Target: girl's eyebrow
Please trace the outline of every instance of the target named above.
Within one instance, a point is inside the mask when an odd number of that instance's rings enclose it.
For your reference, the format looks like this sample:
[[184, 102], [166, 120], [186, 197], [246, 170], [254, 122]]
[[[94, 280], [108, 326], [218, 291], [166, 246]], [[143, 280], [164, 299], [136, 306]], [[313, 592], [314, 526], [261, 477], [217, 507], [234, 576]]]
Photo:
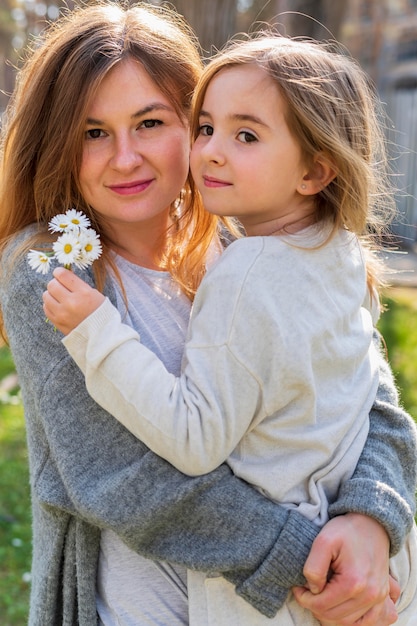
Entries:
[[[150, 113], [162, 111], [174, 112], [174, 108], [168, 105], [158, 102], [154, 102], [156, 103], [151, 103], [131, 115], [131, 119], [135, 119], [140, 118]], [[99, 126], [104, 124], [104, 122], [98, 119], [89, 117], [86, 121], [86, 125], [97, 125]]]
[[[229, 118], [233, 121], [247, 122], [251, 122], [264, 127], [268, 127], [268, 125], [260, 118], [251, 114], [240, 114], [236, 113], [229, 116]], [[209, 112], [200, 109], [199, 117], [205, 117], [210, 118], [212, 117]]]

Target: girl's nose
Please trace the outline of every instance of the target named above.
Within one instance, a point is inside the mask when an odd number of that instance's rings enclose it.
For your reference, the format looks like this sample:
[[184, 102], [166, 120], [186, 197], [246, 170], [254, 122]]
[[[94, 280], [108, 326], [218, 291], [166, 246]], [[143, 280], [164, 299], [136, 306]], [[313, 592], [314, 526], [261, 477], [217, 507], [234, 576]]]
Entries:
[[202, 154], [203, 158], [207, 161], [221, 165], [226, 161], [226, 155], [223, 143], [221, 139], [218, 135], [211, 135], [207, 140], [202, 150]]

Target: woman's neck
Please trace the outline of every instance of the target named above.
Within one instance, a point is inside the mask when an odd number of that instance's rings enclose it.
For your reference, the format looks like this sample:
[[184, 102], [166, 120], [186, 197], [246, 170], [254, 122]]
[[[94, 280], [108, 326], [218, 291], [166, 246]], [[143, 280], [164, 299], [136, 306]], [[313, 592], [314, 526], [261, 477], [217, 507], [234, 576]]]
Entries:
[[159, 260], [163, 255], [166, 248], [168, 235], [167, 231], [168, 227], [166, 224], [164, 228], [146, 228], [141, 224], [130, 224], [121, 228], [111, 230], [110, 236], [106, 233], [108, 244], [111, 250], [123, 257], [131, 263], [150, 269], [157, 270], [161, 270]]
[[117, 254], [124, 258], [131, 263], [148, 269], [157, 270], [162, 270], [158, 261], [158, 256], [153, 248], [149, 249], [145, 249], [141, 246], [137, 246], [134, 252], [131, 252], [127, 247], [120, 247], [111, 243], [110, 248]]

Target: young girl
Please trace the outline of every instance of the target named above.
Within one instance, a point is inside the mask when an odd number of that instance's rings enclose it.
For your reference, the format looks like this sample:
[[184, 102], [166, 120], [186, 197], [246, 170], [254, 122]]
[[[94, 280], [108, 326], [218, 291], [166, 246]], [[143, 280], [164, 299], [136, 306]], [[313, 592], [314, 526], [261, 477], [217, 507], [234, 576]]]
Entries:
[[[235, 474], [258, 488], [262, 493], [322, 526], [342, 484], [351, 477], [368, 434], [368, 417], [378, 385], [377, 356], [372, 340], [373, 324], [377, 317], [376, 275], [371, 257], [360, 240], [371, 228], [379, 228], [375, 207], [381, 205], [385, 183], [383, 142], [375, 102], [366, 78], [355, 62], [316, 44], [267, 36], [232, 46], [209, 64], [195, 91], [191, 168], [208, 212], [237, 217], [248, 235], [233, 242], [204, 279], [195, 297], [180, 377], [171, 375], [131, 328], [121, 323], [120, 315], [104, 297], [66, 270], [58, 269], [44, 297], [45, 315], [64, 333], [74, 330], [63, 342], [85, 374], [91, 396], [152, 449], [183, 472], [195, 476], [209, 472], [226, 460]], [[196, 624], [271, 624], [235, 595], [232, 586], [223, 579], [196, 574], [189, 581], [194, 589], [189, 613]], [[398, 624], [417, 624], [416, 542], [414, 528], [404, 549], [392, 561], [392, 571], [401, 583]], [[290, 596], [272, 623], [305, 625], [319, 623]]]

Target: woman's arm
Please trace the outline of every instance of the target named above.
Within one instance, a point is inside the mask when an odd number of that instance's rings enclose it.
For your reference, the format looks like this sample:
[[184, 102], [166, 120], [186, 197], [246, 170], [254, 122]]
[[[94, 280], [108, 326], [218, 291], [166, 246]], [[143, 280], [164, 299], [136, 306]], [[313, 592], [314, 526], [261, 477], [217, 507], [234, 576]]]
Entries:
[[[416, 511], [417, 459], [417, 434], [416, 425], [412, 418], [398, 406], [398, 396], [390, 368], [380, 350], [379, 372], [380, 382], [375, 403], [370, 414], [370, 425], [368, 437], [352, 479], [342, 485], [338, 495], [338, 500], [329, 507], [330, 518], [350, 512], [362, 513], [371, 516], [382, 524], [389, 535], [391, 547], [391, 557], [397, 553], [411, 527]], [[380, 347], [380, 337], [375, 330], [374, 341]]]

